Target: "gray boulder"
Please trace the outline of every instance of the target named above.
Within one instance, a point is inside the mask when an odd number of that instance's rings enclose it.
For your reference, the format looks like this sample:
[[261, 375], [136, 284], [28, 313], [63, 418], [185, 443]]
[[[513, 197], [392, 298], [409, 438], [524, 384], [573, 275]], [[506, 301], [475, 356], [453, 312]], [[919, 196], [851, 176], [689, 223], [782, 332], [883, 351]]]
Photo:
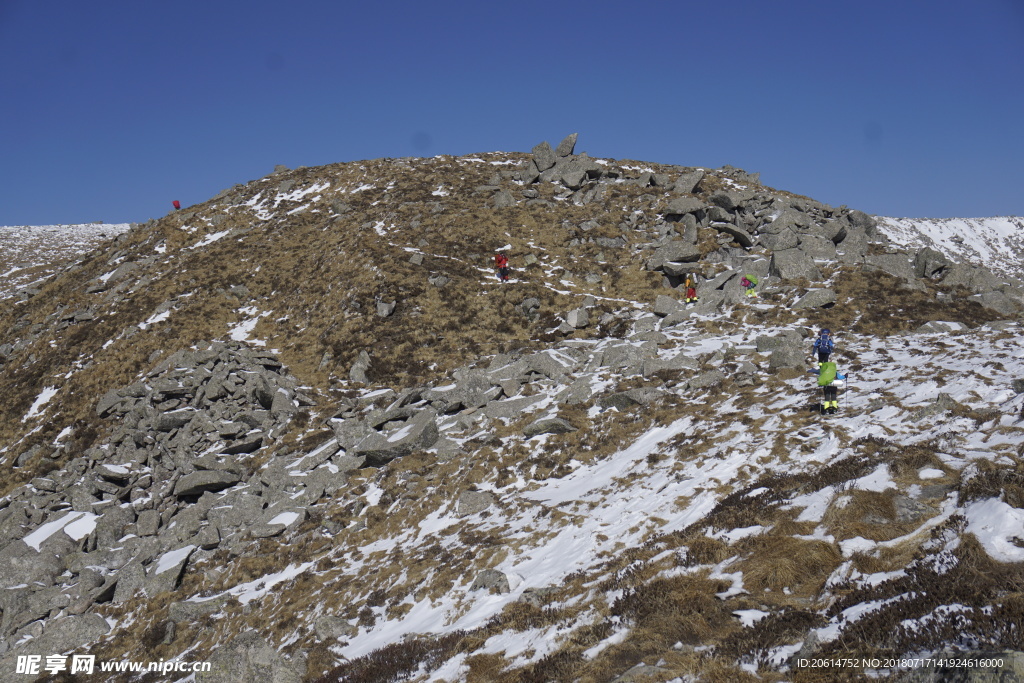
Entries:
[[430, 448], [437, 440], [439, 435], [433, 412], [429, 410], [423, 410], [395, 432], [389, 433], [372, 432], [363, 439], [349, 451], [350, 455], [366, 457], [366, 466], [381, 467], [395, 458], [408, 455], [414, 451]]
[[850, 229], [843, 240], [837, 247], [837, 252], [839, 260], [844, 263], [858, 263], [863, 261], [867, 253], [869, 243], [869, 239], [866, 233], [861, 229]]
[[188, 408], [159, 414], [153, 422], [153, 428], [158, 431], [164, 432], [168, 432], [174, 429], [178, 429], [189, 423], [196, 414], [194, 409]]
[[486, 416], [493, 419], [515, 419], [519, 417], [533, 405], [541, 401], [545, 398], [542, 394], [530, 396], [520, 397], [499, 401], [493, 401], [484, 406], [483, 411]]
[[116, 576], [117, 582], [112, 601], [116, 604], [120, 604], [132, 599], [146, 586], [146, 573], [143, 567], [138, 562], [132, 562], [119, 570]]
[[126, 527], [136, 521], [135, 513], [130, 507], [112, 506], [107, 508], [96, 522], [95, 533], [96, 542], [103, 547], [113, 546], [125, 533]]
[[492, 493], [485, 491], [466, 491], [459, 497], [457, 507], [456, 516], [463, 517], [473, 515], [483, 511], [489, 507], [495, 502], [495, 498]]
[[[518, 172], [518, 178], [526, 185], [534, 184], [539, 178], [541, 172], [538, 168], [535, 158], [532, 158], [522, 166]], [[524, 189], [524, 197], [526, 191]], [[550, 150], [550, 145], [547, 146]]]
[[708, 291], [719, 290], [723, 288], [735, 278], [735, 284], [738, 284], [741, 277], [741, 273], [735, 270], [729, 270], [719, 274], [699, 287], [701, 288], [698, 293], [702, 296]]
[[759, 236], [759, 243], [766, 248], [773, 251], [780, 251], [798, 248], [800, 241], [798, 234], [789, 229], [785, 229], [776, 233], [766, 233]]
[[805, 368], [806, 358], [805, 350], [799, 346], [793, 345], [783, 345], [774, 349], [771, 354], [769, 361], [769, 367], [774, 370], [785, 368]]
[[786, 230], [791, 230], [799, 233], [806, 232], [813, 222], [810, 216], [794, 208], [787, 208], [773, 220], [760, 226], [758, 230], [758, 233], [777, 234]]
[[379, 317], [385, 318], [390, 316], [394, 311], [397, 305], [397, 302], [391, 302], [389, 303], [381, 301], [376, 303], [376, 312]]
[[695, 191], [705, 176], [705, 172], [701, 169], [698, 169], [681, 175], [672, 186], [672, 191], [681, 194], [689, 194]]
[[151, 565], [147, 575], [145, 588], [147, 595], [154, 597], [164, 592], [176, 590], [179, 585], [189, 559], [196, 549], [195, 545], [189, 545], [166, 553]]
[[154, 509], [147, 509], [139, 512], [136, 524], [136, 534], [142, 537], [156, 535], [160, 524], [160, 516], [158, 511]]
[[579, 364], [576, 359], [561, 351], [548, 349], [528, 356], [525, 360], [526, 369], [545, 376], [550, 379], [559, 380], [574, 369]]
[[367, 374], [370, 368], [371, 363], [369, 353], [365, 350], [361, 350], [358, 355], [350, 370], [350, 380], [359, 383], [368, 384], [369, 380]]
[[586, 308], [577, 308], [577, 309], [570, 310], [566, 316], [566, 322], [572, 327], [577, 329], [582, 328], [587, 326], [589, 322], [589, 314]]
[[962, 323], [955, 322], [935, 321], [928, 321], [917, 328], [914, 333], [925, 334], [948, 334], [968, 330], [967, 326]]
[[940, 284], [951, 287], [962, 286], [976, 293], [986, 292], [1002, 288], [1003, 284], [987, 269], [966, 264], [951, 264], [945, 270]]
[[873, 217], [861, 211], [853, 210], [848, 215], [848, 219], [853, 227], [863, 230], [869, 237], [875, 234], [877, 230], [877, 222]]
[[614, 408], [621, 411], [626, 410], [638, 405], [646, 405], [664, 394], [664, 391], [653, 387], [639, 387], [622, 392], [618, 392], [602, 397], [598, 400], [598, 405], [604, 408]]
[[701, 253], [696, 244], [681, 240], [674, 240], [655, 250], [647, 262], [646, 266], [648, 270], [654, 270], [661, 269], [671, 263], [692, 263], [700, 259]]
[[500, 571], [489, 569], [480, 573], [475, 579], [470, 589], [471, 591], [480, 590], [486, 590], [492, 593], [510, 593], [510, 587], [506, 575]]
[[[430, 389], [423, 393], [423, 398], [431, 402], [432, 406], [444, 413], [450, 413], [465, 408], [478, 408], [497, 398], [501, 394], [501, 390], [485, 372], [476, 371], [460, 372], [456, 370], [457, 380], [456, 385]], [[407, 407], [400, 410], [410, 416], [415, 410]], [[382, 423], [396, 411], [389, 411], [380, 422]]]
[[554, 587], [529, 587], [524, 589], [517, 602], [523, 602], [539, 609], [542, 608], [551, 601], [553, 595], [557, 594], [558, 589]]
[[720, 190], [712, 194], [709, 199], [711, 203], [730, 213], [734, 212], [744, 204], [754, 197], [754, 192], [749, 190], [741, 191], [724, 191]]
[[759, 336], [756, 340], [756, 349], [758, 353], [765, 353], [773, 351], [778, 348], [786, 346], [793, 346], [800, 347], [803, 343], [803, 338], [801, 334], [794, 330], [787, 330], [779, 334], [770, 336], [768, 335]]
[[555, 168], [553, 180], [560, 180], [562, 184], [571, 189], [579, 190], [588, 178], [596, 177], [600, 174], [602, 167], [593, 160], [585, 155], [579, 155], [560, 160]]
[[848, 220], [845, 216], [823, 222], [819, 227], [822, 236], [831, 241], [834, 245], [838, 245], [846, 239], [852, 227]]
[[99, 417], [105, 417], [112, 412], [122, 404], [134, 401], [136, 399], [123, 397], [118, 390], [110, 390], [99, 399], [96, 408], [96, 412]]
[[646, 377], [660, 371], [669, 371], [696, 370], [699, 366], [698, 360], [681, 353], [669, 358], [653, 358], [642, 360], [642, 374]]
[[212, 525], [208, 525], [200, 530], [192, 539], [197, 546], [204, 550], [211, 550], [217, 548], [222, 540], [218, 528]]
[[200, 470], [181, 477], [175, 485], [174, 495], [181, 497], [199, 496], [208, 491], [215, 492], [237, 484], [242, 478], [236, 473], [223, 470]]
[[713, 205], [707, 208], [707, 218], [713, 223], [717, 222], [721, 223], [734, 224], [735, 217], [727, 210], [717, 205]]
[[887, 254], [869, 255], [865, 257], [865, 263], [868, 268], [882, 271], [900, 279], [911, 281], [916, 279], [915, 267], [906, 254], [897, 253], [895, 254]]
[[237, 683], [242, 680], [251, 683], [302, 683], [306, 670], [305, 661], [287, 659], [268, 643], [255, 631], [247, 631], [237, 637], [229, 643], [214, 650], [209, 660], [211, 667], [211, 671], [195, 673], [197, 683]]
[[336, 420], [331, 420], [330, 425], [339, 445], [343, 448], [347, 450], [352, 448], [363, 439], [370, 434], [373, 428], [364, 421], [353, 418], [354, 419]]
[[342, 638], [350, 638], [355, 637], [358, 633], [358, 628], [354, 626], [345, 618], [336, 616], [324, 616], [317, 619], [314, 626], [317, 637], [325, 641], [333, 641]]
[[1016, 315], [1020, 310], [1019, 304], [1013, 299], [1002, 292], [998, 291], [991, 291], [969, 297], [971, 301], [975, 301], [992, 310], [1000, 314], [1008, 317]]
[[516, 199], [509, 190], [503, 190], [498, 191], [493, 198], [493, 203], [495, 208], [504, 208], [516, 206]]
[[808, 234], [800, 235], [799, 244], [799, 249], [812, 258], [818, 260], [826, 260], [831, 261], [836, 259], [837, 255], [837, 250], [835, 244], [829, 239], [820, 235]]
[[168, 619], [173, 623], [185, 624], [193, 622], [201, 618], [218, 612], [231, 602], [234, 596], [223, 597], [223, 596], [199, 602], [185, 601], [171, 603], [168, 609]]
[[572, 133], [564, 138], [555, 149], [554, 154], [558, 157], [568, 157], [572, 155], [578, 138], [578, 133]]
[[710, 225], [710, 227], [722, 233], [730, 235], [741, 247], [749, 249], [753, 246], [754, 242], [752, 236], [743, 229], [730, 223], [720, 222], [715, 222]]
[[543, 172], [555, 166], [558, 158], [548, 142], [544, 141], [536, 146], [531, 150], [534, 163], [538, 172]]
[[836, 293], [830, 289], [825, 288], [823, 289], [815, 289], [808, 292], [795, 303], [791, 308], [795, 309], [818, 308], [830, 305], [835, 303], [837, 299]]
[[773, 252], [769, 267], [769, 275], [785, 280], [804, 278], [810, 280], [821, 280], [821, 274], [811, 257], [799, 249], [788, 249], [786, 250]]
[[528, 439], [543, 434], [562, 434], [576, 431], [576, 428], [566, 421], [560, 418], [542, 418], [526, 426], [523, 431], [524, 436]]
[[622, 369], [628, 373], [639, 370], [646, 359], [657, 357], [657, 344], [646, 342], [641, 344], [623, 343], [617, 344], [604, 349], [599, 362], [600, 366], [615, 369]]
[[951, 397], [949, 393], [941, 392], [932, 403], [920, 407], [914, 410], [908, 418], [909, 422], [915, 422], [938, 415], [963, 405]]
[[613, 408], [619, 411], [624, 411], [641, 404], [641, 402], [626, 392], [618, 392], [606, 396], [602, 396], [597, 402], [600, 407], [605, 408]]
[[665, 210], [666, 219], [672, 221], [678, 221], [685, 215], [694, 213], [703, 210], [706, 206], [705, 202], [696, 197], [688, 196], [682, 196], [674, 199], [670, 201]]
[[578, 405], [586, 402], [590, 400], [594, 393], [590, 376], [579, 376], [569, 386], [556, 395], [556, 402], [570, 405]]
[[687, 387], [690, 389], [699, 389], [708, 388], [720, 385], [725, 379], [725, 374], [720, 370], [714, 369], [700, 374], [687, 381]]
[[658, 316], [664, 317], [685, 309], [685, 304], [681, 303], [678, 299], [665, 295], [659, 295], [656, 299], [654, 304], [653, 311]]
[[[110, 631], [110, 627], [105, 618], [98, 614], [89, 613], [56, 619], [47, 623], [41, 636], [13, 649], [12, 655], [7, 659], [14, 659], [14, 654], [20, 655], [35, 654], [44, 656], [76, 650], [98, 640]], [[13, 672], [15, 666], [14, 662], [3, 662], [4, 671]]]

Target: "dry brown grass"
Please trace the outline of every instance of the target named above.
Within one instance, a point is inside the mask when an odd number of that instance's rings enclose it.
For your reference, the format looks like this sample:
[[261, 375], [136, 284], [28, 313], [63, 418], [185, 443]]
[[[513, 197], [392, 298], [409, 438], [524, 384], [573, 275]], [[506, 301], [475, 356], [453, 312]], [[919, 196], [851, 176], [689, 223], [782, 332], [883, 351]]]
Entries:
[[959, 500], [964, 504], [976, 500], [988, 498], [1000, 498], [1013, 507], [1024, 508], [1024, 461], [1015, 458], [1011, 464], [994, 463], [988, 460], [978, 460], [975, 464], [977, 469], [975, 474], [961, 480], [959, 488]]
[[892, 492], [881, 492], [854, 490], [837, 496], [827, 510], [823, 519], [823, 525], [838, 540], [860, 537], [875, 541], [887, 541], [904, 535], [914, 530], [919, 524], [915, 522], [900, 523], [897, 519], [897, 513]]
[[[209, 201], [128, 233], [117, 245], [84, 260], [80, 269], [51, 280], [29, 306], [14, 307], [0, 315], [0, 330], [14, 340], [35, 324], [51, 330], [58, 311], [99, 305], [97, 320], [73, 325], [58, 335], [65, 341], [53, 349], [41, 340], [15, 356], [0, 374], [18, 373], [0, 402], [3, 414], [22, 415], [55, 372], [66, 372], [80, 355], [95, 357], [96, 363], [67, 380], [54, 403], [61, 410], [38, 432], [19, 444], [17, 453], [48, 443], [64, 424], [77, 423], [80, 432], [104, 433], [108, 427], [91, 412], [94, 399], [112, 388], [126, 384], [150, 365], [151, 354], [224, 336], [244, 305], [274, 312], [259, 322], [254, 333], [276, 348], [294, 373], [326, 395], [335, 377], [344, 377], [360, 349], [372, 350], [374, 381], [397, 387], [419, 383], [483, 354], [531, 347], [556, 314], [578, 305], [578, 296], [591, 292], [650, 302], [660, 291], [660, 277], [641, 268], [629, 249], [604, 248], [588, 242], [569, 247], [569, 239], [620, 236], [616, 224], [645, 191], [637, 186], [618, 186], [605, 204], [581, 207], [563, 203], [556, 209], [523, 206], [502, 210], [485, 208], [471, 189], [487, 182], [497, 167], [446, 160], [413, 160], [408, 166], [383, 160], [297, 170], [232, 190], [236, 204], [289, 179], [299, 188], [327, 178], [332, 184], [318, 213], [308, 211], [288, 217], [287, 224], [260, 221], [244, 210], [223, 211], [227, 201]], [[161, 240], [175, 260], [139, 268], [152, 281], [116, 306], [104, 302], [107, 294], [85, 294], [86, 282], [112, 269], [111, 252], [129, 261], [148, 255]], [[532, 252], [576, 269], [576, 296], [557, 294], [547, 288], [540, 268], [520, 269], [523, 255]], [[477, 268], [489, 269], [490, 251], [510, 242], [516, 284], [505, 288]], [[147, 318], [157, 305], [169, 300], [177, 303], [169, 319], [102, 350], [103, 343]], [[541, 300], [541, 319], [532, 323], [513, 308], [531, 295]], [[15, 443], [26, 429], [17, 419], [0, 424], [0, 442]], [[239, 232], [200, 249], [183, 249], [207, 233], [231, 229]], [[338, 186], [353, 187], [369, 178], [380, 189], [349, 195], [335, 195]], [[395, 313], [387, 319], [376, 318], [373, 304], [378, 300], [399, 302]], [[338, 218], [331, 215], [326, 203], [338, 196], [352, 208]], [[222, 221], [189, 234], [180, 228], [218, 215]], [[27, 472], [0, 479], [0, 494], [27, 479]], [[228, 286], [244, 284], [252, 294], [245, 302], [227, 291]], [[410, 265], [406, 246], [426, 253], [423, 265]], [[383, 220], [391, 231], [387, 239], [379, 239], [371, 225]], [[603, 276], [598, 286], [583, 283], [587, 268]], [[441, 289], [426, 282], [433, 273], [451, 280]], [[575, 226], [595, 218], [599, 228], [583, 234]], [[439, 183], [451, 188], [449, 197], [430, 196]], [[607, 264], [592, 269], [597, 253], [603, 253]], [[595, 334], [594, 326], [575, 335]]]
[[[940, 650], [954, 644], [970, 643], [974, 650], [1013, 648], [1024, 614], [1024, 570], [1017, 564], [1003, 564], [992, 560], [971, 534], [963, 534], [951, 561], [941, 563], [946, 569], [940, 573], [932, 562], [915, 562], [906, 566], [906, 574], [874, 586], [838, 592], [839, 598], [827, 612], [830, 617], [852, 605], [869, 600], [889, 600], [876, 610], [864, 616], [844, 632], [841, 637], [824, 648], [822, 654], [840, 653], [844, 656], [885, 656], [908, 651]], [[942, 605], [959, 605], [956, 619], [929, 619], [928, 615]], [[955, 520], [932, 533], [937, 536], [957, 527]]]
[[855, 333], [884, 336], [913, 330], [926, 322], [937, 320], [962, 322], [972, 327], [990, 321], [1004, 319], [1000, 314], [966, 298], [962, 292], [945, 300], [936, 298], [936, 292], [951, 293], [949, 289], [929, 283], [925, 284], [926, 292], [904, 288], [900, 280], [881, 272], [866, 272], [854, 267], [842, 267], [837, 273], [834, 286], [837, 296], [837, 305], [828, 309], [809, 309], [804, 316], [811, 326], [844, 329]]
[[740, 547], [746, 557], [736, 566], [743, 571], [745, 587], [756, 595], [766, 590], [779, 591], [787, 589], [794, 595], [811, 596], [818, 594], [827, 578], [843, 559], [835, 544], [823, 541], [799, 539], [781, 535], [756, 536], [741, 542]]

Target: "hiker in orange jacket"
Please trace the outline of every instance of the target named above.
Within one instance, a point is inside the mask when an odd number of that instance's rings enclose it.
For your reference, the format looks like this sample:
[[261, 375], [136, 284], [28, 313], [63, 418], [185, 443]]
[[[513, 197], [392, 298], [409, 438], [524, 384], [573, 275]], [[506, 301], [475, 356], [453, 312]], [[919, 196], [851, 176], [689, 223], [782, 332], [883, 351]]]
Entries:
[[685, 301], [686, 304], [695, 303], [698, 301], [693, 276], [687, 276], [685, 283], [686, 290]]

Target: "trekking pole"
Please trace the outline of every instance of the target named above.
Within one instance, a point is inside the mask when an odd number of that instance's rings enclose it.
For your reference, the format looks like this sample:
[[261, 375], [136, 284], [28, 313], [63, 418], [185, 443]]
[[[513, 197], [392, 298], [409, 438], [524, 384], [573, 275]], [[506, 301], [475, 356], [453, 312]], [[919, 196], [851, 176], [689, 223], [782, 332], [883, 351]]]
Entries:
[[[850, 384], [851, 380], [851, 376], [849, 372], [847, 372], [845, 381], [844, 386], [844, 391], [843, 393], [845, 397], [852, 386]], [[844, 409], [847, 411], [852, 410], [851, 399], [848, 395], [844, 403]]]

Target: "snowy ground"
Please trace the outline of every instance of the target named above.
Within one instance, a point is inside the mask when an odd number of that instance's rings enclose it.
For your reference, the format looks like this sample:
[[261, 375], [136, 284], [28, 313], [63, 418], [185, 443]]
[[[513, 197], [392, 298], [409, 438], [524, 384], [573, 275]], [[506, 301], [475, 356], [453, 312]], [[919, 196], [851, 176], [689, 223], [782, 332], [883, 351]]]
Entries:
[[1024, 278], [1024, 269], [1021, 264], [1024, 257], [1024, 217], [1003, 217], [931, 219], [881, 217], [877, 218], [881, 230], [896, 244], [907, 247], [931, 246], [955, 260], [965, 260], [980, 265], [984, 265], [1000, 273]]
[[[933, 479], [956, 479], [978, 459], [1006, 460], [1024, 444], [1019, 416], [1024, 399], [1009, 387], [1009, 378], [1024, 376], [1024, 355], [1014, 326], [1012, 335], [986, 329], [956, 334], [915, 334], [885, 339], [840, 337], [838, 363], [864, 366], [851, 374], [839, 415], [803, 426], [796, 435], [788, 433], [791, 416], [805, 414], [819, 391], [809, 375], [754, 388], [759, 403], [747, 409], [738, 408], [733, 397], [715, 392], [692, 392], [691, 400], [708, 406], [701, 418], [687, 416], [650, 428], [612, 456], [593, 462], [573, 461], [571, 474], [537, 481], [522, 475], [513, 484], [497, 485], [498, 477], [476, 483], [477, 490], [491, 491], [499, 501], [490, 514], [459, 518], [449, 497], [424, 496], [423, 514], [394, 536], [368, 538], [364, 544], [342, 544], [329, 552], [329, 563], [306, 563], [262, 579], [267, 588], [319, 565], [333, 568], [321, 574], [327, 586], [348, 584], [373, 567], [402, 567], [440, 547], [458, 553], [461, 533], [494, 534], [505, 539], [500, 552], [480, 548], [477, 566], [439, 598], [414, 598], [417, 586], [412, 584], [400, 619], [379, 608], [373, 626], [359, 625], [357, 634], [333, 650], [350, 660], [414, 634], [441, 634], [480, 628], [528, 590], [565, 585], [574, 573], [595, 571], [608, 557], [701, 522], [723, 498], [766, 476], [817, 470], [851, 455], [850, 444], [865, 437], [882, 438], [899, 445], [941, 442], [943, 469], [922, 468], [913, 484], [897, 482], [884, 462], [866, 476], [794, 498], [787, 507], [800, 511], [799, 521], [820, 523], [810, 538], [838, 544], [845, 558], [918, 541], [953, 515], [961, 515], [992, 557], [1013, 562], [1024, 560], [1024, 552], [1013, 540], [1020, 531], [1021, 513], [995, 498], [962, 506], [953, 492], [913, 533], [884, 543], [858, 538], [836, 540], [822, 522], [825, 512], [855, 491], [894, 491], [913, 497]], [[577, 628], [596, 619], [602, 605], [612, 604], [621, 592], [603, 592], [593, 587], [568, 601], [584, 607], [577, 622], [541, 629], [509, 630], [486, 641], [478, 653], [503, 653], [515, 667], [538, 661], [568, 641]], [[706, 336], [686, 324], [663, 330], [676, 345], [661, 349], [664, 357], [733, 347], [733, 357], [765, 368], [767, 357], [754, 352], [753, 341], [767, 330], [752, 329], [733, 335]], [[613, 371], [576, 372], [565, 381], [536, 385], [543, 395], [529, 409], [536, 418], [555, 411], [555, 397], [573, 379], [604, 387], [623, 379]], [[866, 603], [844, 611], [815, 633], [820, 642], [828, 642], [884, 604]], [[733, 584], [721, 599], [748, 593], [734, 560], [682, 570], [725, 578]], [[501, 571], [509, 580], [509, 594], [470, 590], [476, 572], [485, 568]], [[943, 392], [968, 409], [991, 416], [984, 424], [930, 409]], [[854, 580], [869, 587], [892, 578], [892, 574], [858, 575], [846, 561], [828, 581], [833, 584]], [[506, 441], [503, 453], [519, 445], [534, 453], [520, 463], [526, 469], [544, 454], [546, 436]], [[705, 533], [732, 543], [769, 531], [761, 526], [721, 530], [709, 526]], [[467, 672], [462, 654], [425, 677], [429, 680], [457, 680]], [[442, 435], [465, 444], [468, 435], [454, 421], [442, 426]], [[768, 613], [739, 610], [735, 618], [749, 629]], [[630, 628], [624, 624], [591, 654], [624, 639]], [[380, 503], [382, 489], [370, 484], [363, 494], [369, 507]], [[798, 642], [773, 656], [779, 666], [803, 644]], [[394, 589], [409, 578], [403, 573], [378, 588]], [[677, 573], [667, 552], [662, 575]], [[242, 587], [248, 600], [260, 600], [265, 594]], [[387, 515], [403, 514], [397, 501], [385, 511]], [[594, 344], [596, 355], [618, 339]]]
[[106, 240], [115, 237], [129, 229], [131, 224], [115, 224], [91, 223], [90, 224], [37, 226], [10, 226], [0, 227], [0, 299], [10, 298], [18, 289], [29, 288], [71, 264]]

